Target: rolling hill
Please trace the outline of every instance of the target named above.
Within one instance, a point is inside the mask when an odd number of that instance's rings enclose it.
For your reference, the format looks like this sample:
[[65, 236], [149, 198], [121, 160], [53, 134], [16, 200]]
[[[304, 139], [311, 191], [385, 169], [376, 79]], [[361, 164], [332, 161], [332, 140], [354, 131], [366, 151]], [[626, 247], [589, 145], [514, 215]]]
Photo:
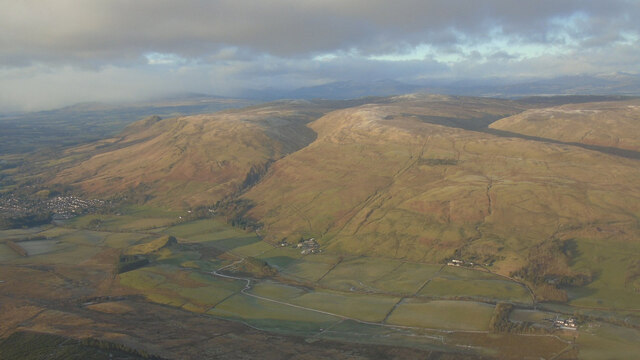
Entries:
[[87, 161], [59, 173], [54, 182], [75, 184], [91, 194], [107, 195], [134, 189], [156, 203], [176, 207], [213, 203], [240, 190], [253, 167], [254, 171], [263, 171], [269, 163], [305, 146], [315, 138], [315, 133], [304, 125], [319, 116], [319, 107], [307, 106], [305, 102], [286, 102], [245, 109], [241, 111], [229, 110], [210, 115], [201, 115], [164, 119], [153, 117], [135, 123], [126, 128], [120, 137], [109, 140], [105, 149]]
[[[637, 159], [616, 155], [603, 150], [616, 146], [634, 153], [638, 142], [638, 126], [633, 120], [636, 101], [584, 103], [546, 107], [538, 102], [415, 94], [348, 102], [308, 101], [286, 101], [212, 114], [166, 119], [153, 118], [134, 124], [92, 158], [61, 171], [54, 181], [78, 186], [88, 193], [106, 196], [135, 189], [148, 203], [176, 208], [239, 200], [251, 206], [245, 215], [262, 224], [260, 233], [268, 242], [296, 241], [301, 237], [314, 237], [328, 250], [339, 253], [383, 256], [427, 263], [442, 262], [455, 257], [489, 266], [496, 273], [521, 277], [533, 284], [541, 299], [558, 297], [545, 289], [550, 282], [587, 283], [599, 277], [613, 277], [620, 295], [634, 291], [626, 285], [640, 234], [640, 169]], [[580, 258], [605, 242], [614, 249], [631, 248], [602, 259], [591, 260]], [[574, 130], [582, 124], [590, 129], [580, 133]], [[594, 148], [583, 147], [580, 142], [599, 145]], [[621, 265], [608, 268], [608, 262]]]

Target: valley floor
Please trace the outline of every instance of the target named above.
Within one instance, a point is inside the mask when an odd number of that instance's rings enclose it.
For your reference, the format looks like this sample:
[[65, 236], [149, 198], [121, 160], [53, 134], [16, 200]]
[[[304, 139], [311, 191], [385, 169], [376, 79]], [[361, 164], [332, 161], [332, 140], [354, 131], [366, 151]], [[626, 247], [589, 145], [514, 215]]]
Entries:
[[[168, 358], [201, 358], [201, 354], [220, 359], [259, 354], [280, 357], [385, 358], [425, 357], [451, 353], [472, 358], [497, 358], [596, 359], [621, 358], [640, 351], [636, 309], [587, 308], [588, 296], [581, 294], [568, 305], [537, 303], [525, 285], [481, 269], [410, 262], [394, 259], [349, 256], [325, 251], [309, 254], [296, 244], [272, 245], [256, 236], [211, 219], [185, 222], [179, 218], [185, 213], [142, 208], [129, 208], [117, 215], [87, 215], [50, 226], [0, 232], [0, 340], [19, 330], [58, 334], [78, 338], [94, 337], [141, 349]], [[498, 303], [514, 304], [506, 323], [521, 327], [519, 331], [497, 332], [494, 326]], [[561, 330], [552, 325], [555, 318], [572, 318], [576, 313], [581, 320], [578, 330]], [[116, 266], [124, 259], [143, 259], [147, 261], [117, 275]], [[14, 250], [15, 245], [23, 249], [27, 256]], [[166, 240], [168, 236], [177, 238], [176, 244]]]

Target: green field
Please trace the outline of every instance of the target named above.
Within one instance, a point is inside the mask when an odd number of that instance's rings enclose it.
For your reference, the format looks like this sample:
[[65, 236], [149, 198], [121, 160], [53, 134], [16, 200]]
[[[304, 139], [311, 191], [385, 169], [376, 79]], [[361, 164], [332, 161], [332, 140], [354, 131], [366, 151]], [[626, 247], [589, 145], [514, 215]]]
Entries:
[[276, 331], [286, 333], [292, 333], [298, 335], [314, 335], [321, 331], [340, 321], [339, 317], [332, 316], [255, 298], [245, 295], [239, 294], [233, 296], [206, 313], [219, 317], [238, 320], [241, 320], [253, 326], [263, 330]]
[[255, 257], [273, 249], [273, 246], [265, 242], [254, 236], [246, 236], [246, 233], [244, 237], [233, 237], [217, 240], [212, 244], [217, 248], [224, 251], [228, 251], [234, 254], [244, 257]]
[[556, 314], [549, 312], [536, 310], [520, 309], [515, 309], [511, 311], [509, 319], [512, 321], [524, 322], [541, 323], [545, 322], [545, 319], [552, 319], [556, 317]]
[[41, 226], [24, 229], [16, 229], [0, 230], [0, 240], [7, 239], [19, 239], [27, 237], [39, 235], [39, 233], [53, 227], [49, 225], [45, 225]]
[[298, 249], [287, 247], [276, 247], [261, 254], [256, 257], [265, 261], [280, 271], [284, 271], [285, 270], [292, 265], [302, 257], [303, 257]]
[[493, 306], [488, 304], [465, 301], [448, 301], [444, 300], [424, 301], [417, 299], [407, 299], [398, 306], [388, 319], [387, 324], [421, 327], [441, 329], [483, 331], [488, 330], [488, 324], [493, 312]]
[[286, 275], [312, 282], [318, 281], [323, 276], [337, 263], [340, 261], [339, 256], [323, 255], [306, 256], [297, 260], [292, 263], [283, 271]]
[[387, 314], [400, 299], [392, 297], [372, 295], [347, 294], [329, 291], [314, 291], [301, 296], [291, 301], [295, 304], [325, 311], [360, 320], [371, 322], [381, 322], [385, 318]]
[[88, 215], [68, 220], [67, 225], [77, 228], [98, 229], [102, 231], [147, 231], [159, 228], [164, 228], [171, 225], [176, 222], [179, 218], [141, 218], [137, 216], [127, 215]]
[[439, 276], [430, 281], [419, 293], [420, 296], [451, 298], [471, 298], [489, 301], [510, 301], [524, 303], [531, 303], [532, 301], [528, 291], [521, 285], [512, 281], [502, 280], [497, 279], [491, 280], [464, 280]]
[[600, 323], [581, 331], [577, 339], [577, 343], [580, 348], [580, 359], [590, 360], [609, 359], [629, 359], [636, 358], [640, 352], [640, 331], [632, 329], [605, 324]]
[[166, 277], [154, 271], [150, 268], [143, 268], [132, 271], [127, 272], [119, 275], [120, 283], [126, 286], [137, 289], [142, 290], [150, 290], [163, 283], [167, 280]]
[[111, 233], [106, 236], [103, 245], [113, 248], [122, 249], [131, 246], [136, 243], [143, 239], [148, 237], [149, 235], [145, 234], [133, 233]]
[[197, 235], [205, 234], [212, 237], [206, 239], [205, 241], [215, 240], [220, 238], [221, 236], [226, 237], [231, 236], [242, 232], [217, 221], [207, 220], [198, 220], [192, 222], [176, 225], [164, 230], [164, 233], [180, 238], [192, 239]]
[[142, 291], [151, 301], [178, 307], [188, 307], [190, 311], [204, 312], [230, 296], [240, 291], [244, 286], [243, 282], [218, 278], [211, 275], [205, 275], [170, 266], [163, 265], [142, 268], [124, 273], [119, 275], [121, 284]]
[[593, 241], [581, 240], [576, 242], [578, 255], [574, 261], [572, 268], [577, 271], [583, 271], [590, 270], [596, 274], [594, 281], [586, 286], [578, 288], [572, 288], [568, 289], [571, 305], [601, 308], [632, 309], [640, 309], [640, 303], [637, 293], [630, 284], [625, 284], [625, 278], [631, 263], [640, 259], [640, 243], [621, 243], [609, 244]]
[[376, 295], [370, 295], [352, 294], [333, 291], [320, 290], [312, 291], [307, 289], [284, 285], [272, 282], [263, 282], [254, 286], [250, 293], [264, 297], [292, 303], [298, 305], [368, 322], [381, 322], [394, 305], [400, 300], [398, 298]]
[[[46, 264], [77, 265], [107, 249], [119, 249], [124, 253], [159, 240], [160, 236], [173, 235], [178, 237], [178, 244], [150, 248], [145, 254], [151, 261], [150, 265], [118, 275], [120, 284], [137, 291], [150, 301], [216, 317], [244, 322], [259, 329], [319, 338], [368, 343], [411, 346], [437, 350], [447, 349], [444, 330], [467, 335], [486, 336], [494, 306], [484, 302], [502, 301], [531, 304], [529, 293], [522, 285], [492, 273], [465, 268], [370, 257], [345, 257], [332, 252], [303, 256], [298, 248], [272, 246], [255, 235], [214, 220], [200, 220], [168, 227], [158, 233], [128, 230], [115, 232], [81, 228], [80, 224], [89, 223], [91, 216], [75, 219], [74, 228], [52, 227], [37, 230], [10, 232], [11, 236], [31, 236], [37, 234], [48, 238], [19, 242], [31, 256], [22, 258], [5, 245], [0, 243], [0, 262], [14, 264]], [[511, 313], [510, 321], [525, 321], [548, 326], [548, 319], [573, 313], [577, 310], [573, 305], [602, 305], [635, 306], [634, 296], [614, 272], [602, 271], [588, 287], [569, 290], [571, 304], [541, 304], [542, 310], [518, 308]], [[579, 332], [580, 358], [591, 359], [606, 358], [613, 347], [620, 356], [638, 350], [636, 330], [596, 322], [584, 325]], [[623, 272], [635, 257], [634, 248], [623, 251], [580, 241], [580, 254], [571, 265], [576, 271], [593, 264]], [[278, 270], [278, 278], [253, 280], [247, 295], [243, 293], [245, 281], [215, 277], [211, 272], [244, 257], [258, 257]], [[601, 309], [579, 308], [579, 313], [618, 322], [640, 323], [640, 318], [633, 312], [612, 312]], [[151, 209], [121, 215], [118, 220], [132, 225], [126, 229], [142, 228], [137, 215]]]
[[296, 298], [313, 291], [312, 289], [288, 285], [273, 281], [268, 280], [259, 282], [253, 285], [250, 291], [253, 294], [260, 296], [282, 301], [290, 301]]
[[72, 232], [56, 237], [56, 239], [64, 242], [69, 243], [84, 245], [98, 246], [102, 246], [107, 236], [111, 235], [113, 233], [106, 232], [102, 232], [87, 230], [77, 230], [79, 231]]
[[349, 259], [343, 261], [327, 274], [320, 282], [321, 285], [334, 289], [346, 291], [382, 292], [375, 284], [375, 283], [402, 265], [401, 261], [389, 259], [360, 257], [361, 258]]
[[0, 243], [0, 262], [5, 263], [20, 257], [17, 253], [6, 245], [2, 243]]
[[385, 292], [396, 293], [406, 295], [412, 295], [429, 279], [436, 275], [442, 266], [440, 265], [434, 265], [411, 263], [408, 262], [403, 264], [399, 267], [373, 282], [375, 286]]
[[198, 220], [192, 222], [173, 226], [163, 231], [164, 233], [175, 236], [183, 243], [190, 243], [207, 244], [223, 251], [228, 251], [240, 256], [250, 256], [254, 257], [259, 255], [274, 248], [272, 245], [262, 241], [254, 234], [243, 231], [229, 226], [216, 220]]
[[67, 228], [63, 227], [55, 226], [57, 227], [52, 227], [39, 233], [38, 235], [44, 236], [48, 238], [54, 238], [67, 234], [77, 231], [76, 229]]
[[52, 252], [60, 248], [56, 245], [58, 245], [58, 241], [51, 239], [46, 239], [42, 240], [36, 240], [24, 241], [17, 243], [27, 252], [28, 256], [33, 256], [45, 254]]

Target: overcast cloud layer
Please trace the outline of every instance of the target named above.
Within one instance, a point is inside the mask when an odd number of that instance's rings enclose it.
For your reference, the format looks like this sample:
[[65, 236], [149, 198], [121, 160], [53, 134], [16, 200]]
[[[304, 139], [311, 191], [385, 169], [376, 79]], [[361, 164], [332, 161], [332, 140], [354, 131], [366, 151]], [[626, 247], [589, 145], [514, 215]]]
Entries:
[[637, 72], [640, 56], [640, 1], [456, 0], [437, 1], [421, 0], [263, 0], [259, 1], [153, 0], [0, 0], [0, 111], [44, 109], [83, 101], [140, 99], [153, 96], [192, 91], [234, 96], [252, 88], [290, 88], [320, 84], [338, 80], [393, 79], [413, 83], [436, 79], [479, 79], [491, 77], [517, 78], [616, 72]]

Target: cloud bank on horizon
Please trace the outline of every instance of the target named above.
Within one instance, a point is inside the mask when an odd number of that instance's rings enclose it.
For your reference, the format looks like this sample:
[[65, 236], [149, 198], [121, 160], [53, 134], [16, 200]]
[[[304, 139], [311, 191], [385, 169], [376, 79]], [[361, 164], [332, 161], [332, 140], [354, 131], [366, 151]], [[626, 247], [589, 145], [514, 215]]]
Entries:
[[200, 0], [2, 0], [0, 4], [0, 111], [44, 109], [84, 101], [137, 99], [182, 92], [199, 92], [235, 96], [246, 90], [272, 87], [285, 89], [343, 80], [392, 79], [410, 83], [420, 83], [435, 79], [525, 78], [618, 72], [637, 73], [640, 56], [640, 2], [633, 0], [550, 0], [524, 1], [502, 0], [400, 0], [392, 2], [381, 0], [218, 0], [214, 1]]

